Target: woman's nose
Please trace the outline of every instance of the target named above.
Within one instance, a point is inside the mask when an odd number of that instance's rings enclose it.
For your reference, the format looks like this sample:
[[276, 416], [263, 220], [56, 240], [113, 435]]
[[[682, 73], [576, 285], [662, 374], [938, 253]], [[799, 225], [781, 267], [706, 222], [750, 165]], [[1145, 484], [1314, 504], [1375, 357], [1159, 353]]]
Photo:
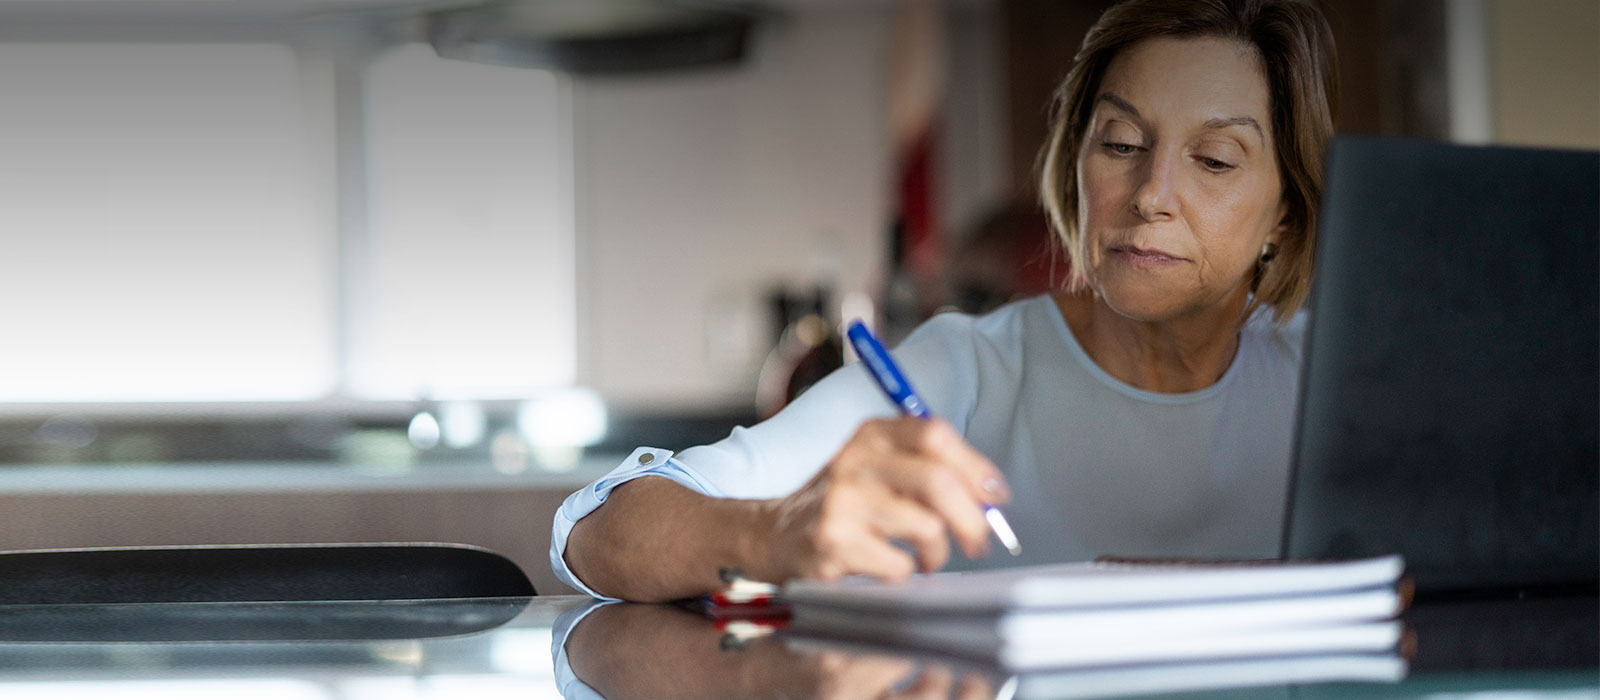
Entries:
[[1155, 221], [1170, 218], [1174, 215], [1175, 202], [1172, 191], [1173, 161], [1175, 155], [1159, 150], [1152, 149], [1139, 172], [1141, 178], [1138, 187], [1134, 190], [1131, 205], [1135, 214], [1147, 221]]

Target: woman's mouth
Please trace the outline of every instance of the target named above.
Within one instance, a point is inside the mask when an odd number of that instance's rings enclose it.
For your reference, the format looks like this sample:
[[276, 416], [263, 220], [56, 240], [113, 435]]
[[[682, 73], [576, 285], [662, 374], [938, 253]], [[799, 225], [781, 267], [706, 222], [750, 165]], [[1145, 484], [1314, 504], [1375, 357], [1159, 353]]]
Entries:
[[1124, 261], [1137, 267], [1160, 267], [1173, 265], [1186, 260], [1157, 249], [1145, 249], [1134, 246], [1124, 246], [1111, 246], [1110, 251]]

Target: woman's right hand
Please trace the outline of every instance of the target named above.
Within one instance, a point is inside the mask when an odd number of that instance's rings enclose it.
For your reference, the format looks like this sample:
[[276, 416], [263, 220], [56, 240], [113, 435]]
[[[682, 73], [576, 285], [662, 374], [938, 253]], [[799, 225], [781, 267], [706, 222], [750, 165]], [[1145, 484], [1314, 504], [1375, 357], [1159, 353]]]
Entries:
[[[889, 581], [903, 580], [916, 571], [930, 572], [942, 568], [949, 556], [951, 537], [972, 559], [983, 555], [988, 549], [989, 528], [983, 513], [984, 505], [1009, 502], [1009, 493], [999, 469], [967, 443], [953, 427], [943, 421], [908, 418], [868, 420], [818, 474], [794, 494], [763, 503], [756, 565], [744, 573], [756, 579], [779, 582], [794, 578], [832, 580], [858, 573]], [[901, 541], [915, 551], [915, 557], [892, 543]]]

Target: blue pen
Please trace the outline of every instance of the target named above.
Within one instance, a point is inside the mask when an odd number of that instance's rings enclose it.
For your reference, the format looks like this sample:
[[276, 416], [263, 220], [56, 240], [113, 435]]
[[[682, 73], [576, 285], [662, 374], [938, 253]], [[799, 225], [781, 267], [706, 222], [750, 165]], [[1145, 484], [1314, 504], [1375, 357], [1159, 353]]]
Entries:
[[[847, 329], [847, 337], [878, 385], [888, 397], [906, 415], [922, 419], [930, 419], [933, 415], [914, 390], [888, 351], [859, 319], [851, 322]], [[996, 506], [990, 504], [985, 506], [984, 512], [991, 529], [1000, 541], [1013, 556], [1020, 555], [1020, 544], [1013, 530], [1002, 513]]]

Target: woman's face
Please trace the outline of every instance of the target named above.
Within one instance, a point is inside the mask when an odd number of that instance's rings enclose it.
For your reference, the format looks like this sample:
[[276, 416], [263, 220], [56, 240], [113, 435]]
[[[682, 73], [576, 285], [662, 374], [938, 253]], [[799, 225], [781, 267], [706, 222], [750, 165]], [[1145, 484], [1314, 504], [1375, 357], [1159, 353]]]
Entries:
[[1153, 322], [1242, 301], [1265, 242], [1277, 242], [1286, 210], [1271, 126], [1268, 86], [1252, 47], [1221, 38], [1156, 38], [1123, 49], [1106, 68], [1081, 145], [1077, 168], [1079, 188], [1079, 227], [1091, 253], [1090, 284], [1112, 309], [1129, 318]]

